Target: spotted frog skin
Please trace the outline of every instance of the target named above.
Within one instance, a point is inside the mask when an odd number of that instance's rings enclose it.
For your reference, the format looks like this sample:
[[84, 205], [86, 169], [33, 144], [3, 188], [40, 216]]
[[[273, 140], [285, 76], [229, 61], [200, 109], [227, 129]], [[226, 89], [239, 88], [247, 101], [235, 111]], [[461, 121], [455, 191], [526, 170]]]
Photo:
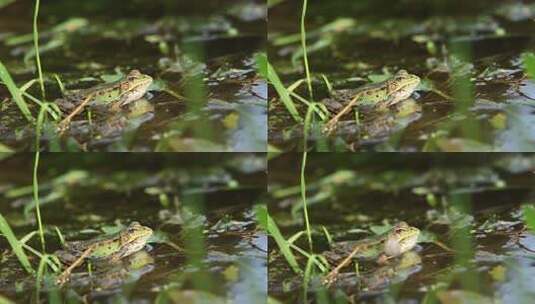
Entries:
[[87, 104], [89, 106], [109, 106], [113, 109], [118, 109], [123, 106], [136, 100], [141, 99], [146, 92], [153, 80], [151, 76], [143, 74], [138, 70], [132, 70], [124, 77], [118, 81], [113, 83], [98, 85], [91, 88], [79, 90], [73, 90], [66, 93], [64, 98], [57, 100], [56, 103], [64, 110], [71, 110], [88, 98], [90, 98]]
[[357, 96], [356, 105], [373, 106], [384, 108], [395, 104], [409, 98], [419, 84], [421, 79], [416, 75], [410, 74], [405, 70], [400, 70], [392, 77], [382, 82], [362, 86], [356, 89], [350, 89], [336, 90], [331, 93], [332, 97], [326, 101], [328, 107], [334, 110], [337, 110]]
[[357, 241], [338, 242], [333, 244], [332, 249], [323, 254], [331, 261], [338, 261], [349, 255], [357, 246], [361, 248], [353, 258], [363, 260], [376, 260], [382, 256], [389, 258], [398, 256], [412, 249], [416, 244], [420, 231], [418, 228], [410, 226], [405, 222], [400, 222], [386, 233], [378, 236]]
[[73, 263], [76, 260], [86, 251], [90, 248], [90, 252], [87, 258], [96, 262], [116, 262], [132, 254], [141, 250], [146, 245], [147, 241], [152, 234], [152, 229], [142, 225], [137, 222], [132, 222], [130, 225], [114, 235], [83, 241], [78, 241], [66, 242], [63, 249], [55, 253], [61, 261], [67, 264]]

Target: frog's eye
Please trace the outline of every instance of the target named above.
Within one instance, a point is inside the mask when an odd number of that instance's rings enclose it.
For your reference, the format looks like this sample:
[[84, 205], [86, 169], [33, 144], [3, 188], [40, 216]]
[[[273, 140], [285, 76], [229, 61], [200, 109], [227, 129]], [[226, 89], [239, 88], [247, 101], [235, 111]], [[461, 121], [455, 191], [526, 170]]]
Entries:
[[140, 76], [141, 74], [139, 70], [133, 70], [128, 74], [127, 78], [130, 80], [134, 79]]

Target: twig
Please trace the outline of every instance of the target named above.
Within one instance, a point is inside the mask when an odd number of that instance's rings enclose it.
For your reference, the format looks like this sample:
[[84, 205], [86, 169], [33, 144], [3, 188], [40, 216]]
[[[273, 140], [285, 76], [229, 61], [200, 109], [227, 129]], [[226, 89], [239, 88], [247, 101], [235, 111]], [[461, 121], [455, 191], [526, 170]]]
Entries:
[[58, 129], [61, 135], [66, 129], [67, 129], [69, 124], [73, 117], [80, 113], [87, 103], [93, 98], [94, 94], [94, 93], [88, 95], [84, 101], [77, 107], [64, 119], [58, 124]]
[[336, 277], [341, 269], [347, 266], [356, 254], [364, 248], [368, 246], [376, 244], [377, 243], [373, 243], [371, 244], [363, 244], [355, 246], [355, 247], [351, 253], [339, 264], [331, 271], [325, 277], [323, 281], [323, 285], [324, 283], [328, 288], [336, 279]]
[[76, 260], [65, 270], [58, 277], [56, 281], [56, 283], [60, 286], [67, 282], [72, 271], [73, 270], [81, 264], [82, 264], [85, 258], [90, 255], [93, 250], [95, 246], [90, 246], [82, 253], [80, 257]]
[[448, 246], [441, 242], [437, 240], [433, 241], [433, 243], [445, 250], [449, 252], [454, 252], [456, 251], [452, 249], [448, 247]]
[[355, 95], [355, 96], [342, 110], [326, 123], [323, 129], [323, 132], [327, 135], [329, 135], [335, 128], [335, 126], [339, 119], [348, 112], [349, 112], [352, 107], [356, 104], [360, 97], [361, 93], [359, 93]]

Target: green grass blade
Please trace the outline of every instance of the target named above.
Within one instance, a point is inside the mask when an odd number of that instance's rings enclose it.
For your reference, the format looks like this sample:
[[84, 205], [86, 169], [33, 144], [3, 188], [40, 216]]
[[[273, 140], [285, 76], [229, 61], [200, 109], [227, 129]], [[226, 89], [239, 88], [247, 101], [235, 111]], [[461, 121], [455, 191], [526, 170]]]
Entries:
[[1, 295], [0, 296], [0, 304], [14, 304], [16, 303], [12, 301], [5, 297]]
[[267, 60], [267, 57], [265, 60], [267, 68], [267, 75], [262, 75], [272, 84], [284, 105], [292, 117], [296, 122], [301, 122], [304, 120], [300, 116], [287, 89], [285, 88], [275, 70]]
[[38, 32], [37, 22], [39, 13], [40, 1], [41, 0], [35, 0], [35, 4], [33, 20], [33, 32], [34, 48], [36, 59], [36, 63], [37, 67], [40, 86], [43, 99], [45, 98], [45, 90], [42, 71], [39, 51]]
[[307, 152], [304, 152], [303, 155], [301, 169], [300, 183], [301, 189], [301, 196], [304, 213], [305, 224], [306, 226], [307, 237], [309, 244], [310, 249], [312, 250], [313, 246], [311, 234], [311, 231], [309, 219], [308, 212], [306, 196], [306, 187], [305, 172], [307, 156]]
[[44, 103], [41, 107], [41, 109], [38, 115], [38, 117], [36, 127], [35, 151], [38, 152], [40, 151], [40, 141], [44, 123], [46, 118], [46, 114], [49, 109], [48, 104]]
[[522, 56], [523, 63], [524, 69], [530, 78], [535, 80], [535, 54], [533, 53], [524, 53]]
[[0, 144], [0, 153], [5, 154], [0, 157], [0, 160], [4, 157], [9, 154], [14, 153], [14, 150], [7, 146], [1, 143]]
[[9, 225], [3, 216], [0, 213], [0, 231], [6, 238], [16, 256], [23, 267], [28, 273], [34, 273], [34, 270], [33, 270], [26, 254], [23, 250], [22, 245], [19, 241], [15, 236]]
[[529, 229], [530, 230], [533, 232], [535, 232], [535, 207], [531, 205], [524, 205], [523, 208], [523, 217], [525, 222]]
[[256, 219], [259, 226], [266, 231], [267, 231], [268, 224], [267, 219], [268, 214], [266, 205], [257, 205], [254, 207], [255, 215]]
[[0, 78], [5, 85], [8, 89], [14, 101], [26, 119], [30, 122], [34, 122], [34, 118], [32, 116], [26, 103], [22, 97], [22, 93], [21, 92], [14, 82], [11, 76], [1, 61], [0, 62]]
[[292, 269], [296, 273], [300, 273], [302, 272], [290, 248], [290, 244], [285, 240], [275, 222], [268, 214], [266, 214], [267, 218], [267, 228], [269, 234], [273, 237], [279, 248], [281, 252]]
[[303, 293], [304, 303], [308, 303], [308, 288], [312, 277], [313, 271], [314, 270], [313, 266], [316, 261], [316, 257], [315, 255], [311, 255], [308, 260], [305, 269], [303, 281]]
[[303, 4], [301, 18], [301, 43], [303, 55], [305, 71], [307, 81], [307, 85], [309, 93], [311, 100], [313, 100], [313, 96], [312, 85], [309, 66], [308, 59], [306, 40], [306, 34], [305, 23], [307, 8], [308, 1], [307, 0], [303, 0]]
[[44, 233], [41, 216], [40, 210], [39, 197], [39, 190], [37, 173], [39, 164], [39, 158], [40, 154], [38, 150], [37, 152], [36, 150], [35, 155], [33, 173], [33, 196], [35, 204], [36, 211], [36, 215], [41, 243], [42, 249], [44, 253], [45, 249], [45, 244]]

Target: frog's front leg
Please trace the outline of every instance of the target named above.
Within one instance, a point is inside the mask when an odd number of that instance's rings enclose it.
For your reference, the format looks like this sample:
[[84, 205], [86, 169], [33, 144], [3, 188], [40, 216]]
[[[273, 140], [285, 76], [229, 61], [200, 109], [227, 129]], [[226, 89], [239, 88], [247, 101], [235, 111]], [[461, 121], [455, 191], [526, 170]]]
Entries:
[[116, 112], [120, 111], [121, 108], [126, 105], [132, 101], [129, 95], [127, 94], [123, 94], [117, 101], [113, 102], [110, 108], [112, 111]]

